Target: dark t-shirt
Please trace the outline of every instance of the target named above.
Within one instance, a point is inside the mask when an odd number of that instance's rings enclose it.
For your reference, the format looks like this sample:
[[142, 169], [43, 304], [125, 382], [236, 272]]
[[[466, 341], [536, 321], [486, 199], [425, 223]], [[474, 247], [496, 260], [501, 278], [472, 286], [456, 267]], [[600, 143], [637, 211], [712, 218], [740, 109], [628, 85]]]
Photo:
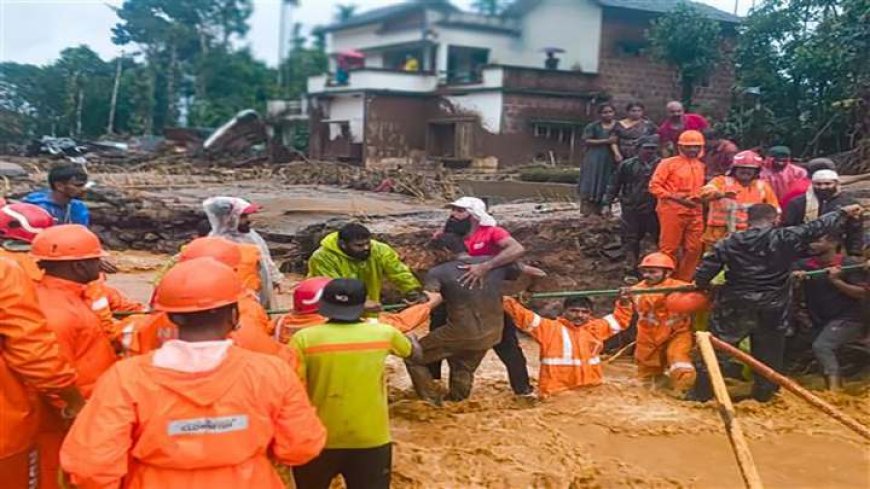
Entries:
[[502, 302], [503, 291], [506, 281], [516, 275], [516, 266], [508, 266], [491, 270], [484, 281], [483, 286], [470, 289], [461, 285], [459, 279], [467, 271], [459, 267], [464, 265], [481, 263], [489, 259], [489, 256], [479, 256], [443, 263], [429, 270], [424, 281], [425, 290], [441, 293], [447, 310], [447, 321], [445, 325], [432, 332], [421, 342], [425, 348], [447, 347], [462, 350], [486, 350], [498, 343], [501, 339], [504, 317]]
[[[846, 319], [858, 321], [862, 321], [865, 304], [860, 300], [849, 297], [843, 293], [833, 285], [827, 275], [809, 277], [803, 282], [806, 304], [811, 319], [815, 327], [822, 327], [833, 319]], [[867, 273], [862, 269], [842, 271], [843, 281], [853, 285], [868, 285]], [[811, 271], [826, 268], [815, 258], [801, 260], [797, 264], [798, 270]], [[860, 260], [850, 257], [840, 257], [834, 262], [843, 266], [861, 264]]]

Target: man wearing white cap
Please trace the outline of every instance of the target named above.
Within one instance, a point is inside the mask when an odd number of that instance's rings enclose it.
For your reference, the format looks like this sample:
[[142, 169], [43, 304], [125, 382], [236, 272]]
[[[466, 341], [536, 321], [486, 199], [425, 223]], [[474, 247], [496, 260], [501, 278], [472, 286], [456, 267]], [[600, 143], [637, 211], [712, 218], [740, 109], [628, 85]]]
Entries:
[[[481, 199], [473, 197], [463, 197], [448, 205], [451, 210], [451, 214], [444, 228], [444, 232], [456, 234], [462, 237], [469, 256], [474, 257], [488, 256], [492, 258], [480, 263], [469, 265], [468, 270], [460, 280], [463, 285], [473, 288], [480, 286], [490, 271], [517, 262], [525, 252], [525, 248], [505, 229], [497, 226], [497, 222], [486, 210], [486, 205]], [[519, 344], [515, 324], [506, 314], [501, 340], [493, 349], [507, 369], [510, 385], [516, 394], [524, 396], [534, 394], [529, 380], [526, 359]], [[441, 324], [434, 318], [431, 327], [436, 328]], [[432, 366], [433, 372], [438, 379], [436, 367]]]
[[[853, 204], [858, 204], [857, 200], [847, 193], [842, 191], [839, 176], [834, 170], [824, 169], [812, 174], [812, 184], [805, 194], [794, 199], [786, 207], [784, 226], [793, 226], [812, 221], [825, 214]], [[847, 255], [859, 256], [863, 253], [864, 241], [863, 221], [858, 219], [848, 221], [844, 231], [843, 240]]]

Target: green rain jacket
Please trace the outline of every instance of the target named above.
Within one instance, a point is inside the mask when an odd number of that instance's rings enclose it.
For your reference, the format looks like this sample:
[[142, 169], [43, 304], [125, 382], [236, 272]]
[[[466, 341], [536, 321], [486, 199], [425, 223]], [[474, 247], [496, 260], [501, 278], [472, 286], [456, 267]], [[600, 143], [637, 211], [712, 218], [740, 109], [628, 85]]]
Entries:
[[389, 280], [403, 295], [415, 290], [419, 290], [423, 287], [408, 266], [403, 263], [395, 250], [387, 244], [375, 240], [371, 240], [371, 253], [368, 259], [364, 261], [354, 259], [345, 254], [340, 248], [338, 242], [338, 233], [334, 232], [324, 237], [319, 247], [308, 260], [308, 277], [353, 278], [360, 280], [365, 283], [370, 300], [380, 302], [383, 279]]

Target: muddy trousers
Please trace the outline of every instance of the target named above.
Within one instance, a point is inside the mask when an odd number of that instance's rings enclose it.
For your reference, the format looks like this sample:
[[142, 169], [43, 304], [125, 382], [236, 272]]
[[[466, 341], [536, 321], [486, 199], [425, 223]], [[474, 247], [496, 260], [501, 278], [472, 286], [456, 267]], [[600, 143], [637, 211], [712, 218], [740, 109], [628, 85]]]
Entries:
[[319, 456], [306, 464], [293, 468], [293, 475], [297, 489], [328, 489], [336, 476], [341, 475], [344, 480], [347, 489], [389, 489], [391, 480], [392, 450], [392, 444], [388, 443], [379, 447], [355, 449], [324, 449]]
[[[751, 342], [751, 355], [768, 366], [781, 373], [783, 369], [785, 344], [785, 331], [783, 326], [787, 317], [788, 305], [768, 308], [759, 308], [748, 302], [742, 302], [731, 305], [717, 305], [713, 312], [710, 323], [710, 334], [736, 347], [744, 338], [749, 337]], [[695, 362], [698, 375], [692, 395], [693, 400], [704, 401], [713, 397], [708, 370], [696, 351]], [[751, 396], [761, 402], [769, 401], [779, 389], [778, 385], [760, 376], [755, 375]], [[729, 359], [727, 355], [721, 352], [716, 352], [720, 370], [726, 371]]]
[[813, 343], [812, 348], [815, 356], [821, 365], [824, 374], [828, 376], [833, 376], [840, 375], [840, 369], [838, 360], [836, 355], [836, 351], [846, 344], [856, 340], [862, 336], [864, 328], [858, 319], [833, 319], [826, 324], [821, 332]]
[[665, 210], [658, 213], [660, 228], [659, 246], [660, 251], [670, 256], [678, 264], [673, 276], [677, 280], [692, 281], [696, 269], [701, 259], [703, 249], [702, 236], [704, 229], [703, 217], [700, 213], [696, 215], [687, 215], [675, 214], [671, 211]]
[[[505, 313], [502, 340], [492, 348], [506, 368], [512, 390], [517, 394], [526, 394], [532, 391], [527, 366], [527, 361], [519, 344], [517, 329], [513, 319]], [[446, 307], [442, 304], [433, 310], [430, 319], [430, 332], [446, 324]], [[441, 379], [441, 359], [427, 364], [433, 379]]]
[[487, 352], [486, 350], [480, 351], [459, 351], [446, 348], [438, 348], [424, 353], [423, 361], [419, 363], [412, 363], [406, 360], [406, 367], [416, 392], [420, 398], [432, 402], [437, 402], [441, 400], [440, 392], [436, 385], [427, 364], [446, 359], [449, 366], [449, 391], [446, 399], [453, 402], [465, 400], [470, 396], [474, 379], [474, 374]]
[[640, 259], [641, 247], [643, 239], [650, 236], [657, 244], [659, 239], [659, 222], [657, 214], [653, 211], [636, 211], [628, 209], [623, 209], [621, 220], [621, 229], [625, 252], [627, 259], [627, 267], [634, 271]]
[[693, 387], [696, 377], [696, 372], [691, 360], [691, 352], [693, 345], [692, 331], [681, 331], [672, 335], [665, 343], [649, 352], [645, 344], [639, 344], [635, 351], [638, 372], [638, 376], [642, 381], [649, 382], [660, 376], [664, 375], [668, 376], [670, 388], [680, 392], [685, 392]]

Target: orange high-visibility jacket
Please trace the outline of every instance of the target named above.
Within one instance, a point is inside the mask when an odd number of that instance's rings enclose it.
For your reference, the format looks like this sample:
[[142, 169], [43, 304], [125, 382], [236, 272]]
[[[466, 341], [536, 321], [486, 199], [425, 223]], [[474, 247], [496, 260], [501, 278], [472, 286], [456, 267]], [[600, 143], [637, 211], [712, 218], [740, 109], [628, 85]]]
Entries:
[[185, 373], [153, 366], [153, 353], [120, 361], [103, 376], [90, 400], [73, 425], [61, 449], [61, 465], [80, 489], [151, 489], [238, 488], [285, 489], [270, 460], [270, 456], [287, 465], [304, 464], [319, 454], [325, 443], [326, 433], [298, 378], [287, 364], [273, 357], [253, 353], [233, 346], [219, 367], [207, 372]]
[[0, 460], [29, 449], [39, 426], [38, 401], [35, 393], [50, 394], [67, 388], [75, 384], [76, 376], [73, 366], [62, 358], [55, 335], [48, 326], [38, 304], [33, 282], [25, 271], [12, 261], [0, 257]]
[[[641, 295], [633, 295], [626, 299], [620, 299], [616, 303], [613, 316], [623, 328], [628, 327], [634, 314], [637, 313], [637, 332], [635, 352], [635, 358], [638, 364], [652, 366], [660, 366], [660, 355], [655, 354], [677, 333], [691, 331], [692, 323], [691, 315], [673, 313], [667, 310], [665, 304], [666, 294], [645, 294]], [[690, 285], [689, 283], [671, 278], [668, 278], [654, 287], [676, 287]], [[651, 288], [644, 281], [630, 288], [635, 289]]]
[[610, 314], [602, 319], [594, 319], [578, 327], [564, 318], [552, 319], [544, 318], [526, 308], [514, 298], [504, 298], [504, 308], [519, 328], [531, 335], [540, 344], [540, 360], [539, 389], [542, 395], [549, 395], [562, 391], [589, 385], [602, 384], [601, 361], [599, 355], [603, 348], [603, 341], [624, 329]]
[[[424, 303], [416, 304], [396, 313], [383, 312], [378, 314], [377, 322], [390, 325], [402, 332], [406, 333], [428, 324], [430, 317], [430, 307]], [[307, 327], [326, 323], [329, 319], [316, 313], [302, 314], [289, 313], [279, 319], [278, 326], [282, 343], [286, 343], [294, 333]]]
[[[252, 293], [247, 293], [240, 298], [238, 303], [239, 315], [239, 329], [230, 333], [229, 337], [240, 347], [252, 351], [278, 356], [286, 361], [294, 369], [298, 364], [294, 351], [288, 345], [279, 343], [267, 334], [268, 329], [263, 322], [271, 323], [266, 312]], [[132, 338], [128, 350], [131, 355], [141, 355], [155, 350], [168, 340], [177, 338], [177, 327], [169, 319], [167, 313], [152, 313], [141, 316], [136, 316], [132, 324]]]
[[88, 286], [46, 275], [37, 284], [37, 294], [40, 306], [46, 317], [49, 327], [54, 331], [59, 343], [61, 355], [73, 364], [78, 375], [77, 384], [85, 397], [89, 396], [96, 381], [117, 359], [109, 338], [103, 330], [100, 318], [93, 311], [86, 292]]
[[130, 299], [117, 289], [107, 284], [104, 277], [100, 279], [88, 284], [85, 292], [95, 314], [99, 317], [104, 331], [112, 341], [119, 340], [126, 326], [127, 328], [132, 320], [128, 318], [117, 320], [112, 313], [119, 312], [142, 312], [146, 310], [145, 305]]
[[707, 223], [708, 227], [726, 228], [729, 233], [746, 229], [748, 225], [748, 210], [752, 205], [762, 203], [770, 204], [779, 209], [779, 203], [776, 195], [769, 183], [760, 179], [755, 179], [747, 186], [742, 185], [736, 178], [730, 176], [722, 175], [714, 178], [701, 189], [700, 194], [703, 199], [710, 199], [717, 194], [732, 192], [737, 193], [734, 198], [722, 198], [710, 200]]
[[691, 209], [664, 197], [674, 197], [689, 198], [700, 197], [699, 192], [705, 181], [705, 165], [698, 159], [691, 159], [678, 155], [661, 161], [657, 167], [650, 181], [649, 187], [650, 193], [658, 199], [657, 211], [686, 215], [699, 215], [703, 212], [701, 204]]
[[39, 268], [34, 259], [30, 256], [28, 252], [24, 252], [10, 251], [0, 247], [0, 257], [5, 257], [17, 263], [26, 273], [29, 278], [34, 281], [41, 279], [44, 273], [41, 268]]

